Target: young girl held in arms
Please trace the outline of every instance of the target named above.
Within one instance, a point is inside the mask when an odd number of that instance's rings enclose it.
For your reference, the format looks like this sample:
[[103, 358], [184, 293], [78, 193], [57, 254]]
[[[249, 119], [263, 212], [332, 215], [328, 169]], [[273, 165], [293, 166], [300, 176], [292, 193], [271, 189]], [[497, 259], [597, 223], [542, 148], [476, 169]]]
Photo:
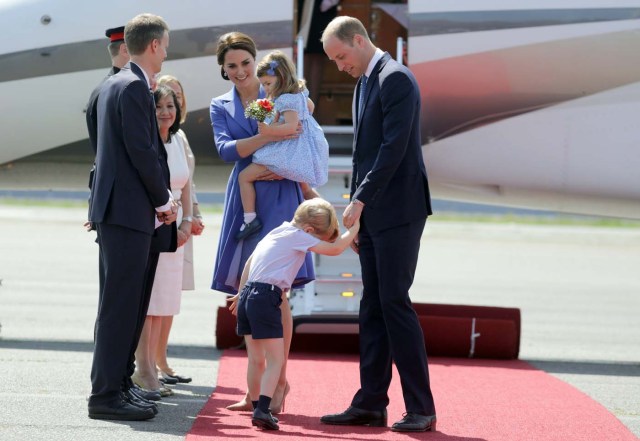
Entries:
[[[241, 290], [232, 300], [230, 309], [237, 318], [237, 335], [244, 335], [249, 361], [248, 371], [249, 391], [253, 406], [252, 424], [262, 429], [279, 430], [277, 420], [272, 416], [269, 407], [285, 360], [285, 353], [280, 305], [284, 294], [290, 288], [308, 250], [323, 255], [340, 255], [358, 235], [359, 221], [339, 237], [339, 227], [335, 210], [329, 202], [319, 198], [315, 198], [303, 202], [296, 211], [292, 221], [284, 223], [267, 234], [258, 244], [245, 266], [240, 282]], [[266, 360], [266, 367], [261, 378], [257, 374], [265, 365]]]
[[[253, 153], [253, 163], [245, 168], [239, 175], [239, 183], [244, 215], [244, 223], [235, 239], [240, 240], [260, 230], [262, 225], [255, 211], [255, 203], [256, 193], [253, 184], [266, 169], [287, 179], [300, 182], [304, 193], [308, 186], [317, 187], [326, 183], [328, 175], [328, 145], [321, 128], [312, 116], [313, 104], [308, 98], [308, 91], [303, 80], [297, 80], [295, 68], [291, 60], [282, 51], [272, 51], [257, 65], [257, 75], [266, 93], [274, 102], [276, 115], [271, 125], [260, 121], [258, 125], [259, 133], [266, 135], [295, 135], [282, 141], [270, 143]], [[299, 122], [303, 130], [297, 135]]]

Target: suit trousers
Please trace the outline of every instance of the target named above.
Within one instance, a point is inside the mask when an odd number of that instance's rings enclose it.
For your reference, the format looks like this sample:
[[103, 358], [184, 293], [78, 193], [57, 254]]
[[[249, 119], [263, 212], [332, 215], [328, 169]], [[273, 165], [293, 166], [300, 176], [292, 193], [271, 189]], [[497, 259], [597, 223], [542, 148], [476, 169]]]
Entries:
[[133, 374], [135, 370], [135, 353], [140, 339], [147, 315], [158, 262], [160, 254], [159, 252], [152, 251], [149, 255], [146, 272], [146, 277], [143, 296], [142, 296], [138, 315], [134, 339], [129, 356], [129, 362], [126, 375], [124, 388], [129, 389], [131, 385], [130, 378]]
[[359, 312], [360, 352], [360, 377], [361, 387], [353, 398], [352, 406], [368, 410], [382, 410], [389, 404], [388, 391], [392, 376], [392, 361], [396, 364], [400, 377], [406, 411], [426, 415], [435, 415], [435, 408], [430, 386], [424, 336], [409, 296], [409, 289], [413, 283], [422, 233], [427, 219], [416, 221], [375, 232], [367, 230], [366, 216], [362, 216], [359, 237], [359, 253], [364, 287]]
[[95, 329], [95, 344], [91, 375], [92, 389], [88, 405], [105, 404], [119, 399], [123, 381], [127, 376], [132, 344], [136, 344], [136, 333], [145, 290], [151, 241], [150, 235], [118, 225], [97, 224], [98, 235], [103, 267], [103, 283]]

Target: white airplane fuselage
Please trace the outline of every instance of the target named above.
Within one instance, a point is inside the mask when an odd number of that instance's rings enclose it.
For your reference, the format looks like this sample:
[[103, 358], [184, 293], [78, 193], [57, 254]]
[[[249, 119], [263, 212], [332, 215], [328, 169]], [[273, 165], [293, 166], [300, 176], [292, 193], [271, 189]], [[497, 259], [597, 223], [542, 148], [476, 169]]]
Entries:
[[[423, 97], [422, 124], [423, 150], [434, 197], [587, 214], [640, 219], [640, 56], [640, 0], [548, 0], [511, 2], [504, 0], [461, 0], [454, 3], [408, 0], [408, 62], [419, 83]], [[291, 0], [275, 0], [267, 5], [251, 0], [239, 3], [199, 1], [171, 2], [164, 0], [133, 2], [114, 0], [108, 3], [61, 0], [0, 1], [0, 27], [6, 35], [0, 42], [0, 105], [3, 139], [0, 145], [0, 164], [87, 140], [84, 112], [89, 94], [106, 74], [109, 64], [103, 29], [125, 24], [128, 19], [141, 12], [152, 12], [164, 17], [171, 28], [169, 54], [162, 71], [177, 76], [183, 84], [193, 122], [215, 149], [207, 114], [211, 98], [227, 91], [231, 84], [221, 78], [215, 54], [216, 39], [223, 33], [238, 29], [254, 36], [259, 47], [258, 60], [270, 50], [279, 49], [292, 53], [294, 11]]]

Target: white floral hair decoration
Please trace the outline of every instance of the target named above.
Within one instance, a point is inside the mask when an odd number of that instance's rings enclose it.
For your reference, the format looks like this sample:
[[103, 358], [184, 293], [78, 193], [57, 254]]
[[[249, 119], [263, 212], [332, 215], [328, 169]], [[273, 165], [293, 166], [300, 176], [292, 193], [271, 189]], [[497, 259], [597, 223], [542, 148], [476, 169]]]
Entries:
[[279, 65], [279, 63], [275, 60], [269, 61], [270, 69], [267, 70], [267, 74], [271, 76], [275, 76], [275, 67], [276, 69]]

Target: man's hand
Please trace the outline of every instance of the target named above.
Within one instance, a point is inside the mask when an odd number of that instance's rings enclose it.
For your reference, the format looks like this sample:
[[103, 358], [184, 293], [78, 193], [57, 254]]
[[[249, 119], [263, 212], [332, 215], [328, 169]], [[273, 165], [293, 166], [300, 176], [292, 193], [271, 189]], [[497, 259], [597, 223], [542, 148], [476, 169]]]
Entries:
[[171, 207], [168, 211], [162, 212], [158, 212], [157, 215], [158, 220], [168, 225], [176, 221], [178, 212], [178, 205], [176, 201], [172, 201]]
[[355, 203], [352, 201], [345, 210], [343, 214], [343, 223], [346, 228], [351, 228], [357, 220], [359, 220], [364, 206], [359, 203]]

